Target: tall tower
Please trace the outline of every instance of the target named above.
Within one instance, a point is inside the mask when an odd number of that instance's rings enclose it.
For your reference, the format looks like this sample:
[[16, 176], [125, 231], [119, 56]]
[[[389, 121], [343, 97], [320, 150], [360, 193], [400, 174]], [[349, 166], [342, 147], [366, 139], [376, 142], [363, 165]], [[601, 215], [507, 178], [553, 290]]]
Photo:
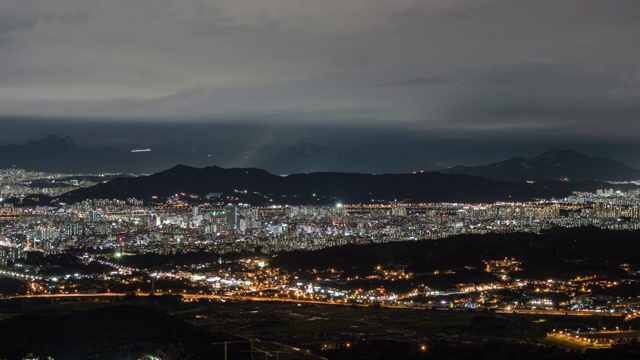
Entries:
[[237, 205], [232, 204], [227, 206], [226, 211], [226, 222], [227, 226], [235, 228], [236, 227], [237, 227], [238, 214], [238, 210]]

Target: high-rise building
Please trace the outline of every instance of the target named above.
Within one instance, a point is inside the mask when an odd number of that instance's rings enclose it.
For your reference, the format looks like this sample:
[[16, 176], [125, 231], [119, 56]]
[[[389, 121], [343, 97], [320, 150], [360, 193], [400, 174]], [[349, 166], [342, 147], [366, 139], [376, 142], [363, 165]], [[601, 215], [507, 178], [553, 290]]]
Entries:
[[226, 225], [230, 227], [236, 228], [237, 227], [238, 215], [238, 209], [237, 205], [231, 204], [227, 206], [226, 211]]

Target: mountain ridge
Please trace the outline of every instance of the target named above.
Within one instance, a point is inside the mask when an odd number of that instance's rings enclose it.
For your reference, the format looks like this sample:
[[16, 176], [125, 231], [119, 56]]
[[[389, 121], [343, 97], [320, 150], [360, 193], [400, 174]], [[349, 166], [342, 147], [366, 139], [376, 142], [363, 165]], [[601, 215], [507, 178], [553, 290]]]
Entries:
[[558, 179], [565, 178], [578, 181], [599, 180], [632, 180], [640, 178], [640, 170], [635, 169], [621, 162], [602, 157], [588, 156], [571, 150], [551, 149], [531, 158], [516, 157], [501, 161], [479, 166], [456, 166], [438, 171], [448, 174], [464, 174], [502, 181], [536, 181], [546, 179]]
[[516, 184], [506, 183], [464, 175], [448, 175], [435, 172], [427, 172], [412, 174], [386, 174], [378, 175], [351, 173], [322, 172], [279, 176], [261, 169], [249, 168], [236, 168], [226, 169], [216, 166], [201, 168], [179, 165], [152, 175], [134, 178], [118, 178], [89, 188], [79, 189], [61, 196], [59, 200], [70, 202], [93, 198], [113, 198], [124, 199], [132, 197], [147, 199], [154, 197], [165, 197], [180, 193], [193, 194], [202, 197], [209, 193], [221, 193], [255, 205], [280, 204], [334, 204], [338, 202], [358, 203], [376, 201], [456, 201], [471, 200], [476, 202], [502, 200], [511, 198], [525, 199], [543, 192]]
[[640, 171], [621, 162], [602, 157], [587, 156], [571, 150], [551, 149], [531, 158], [518, 157], [479, 166], [456, 166], [448, 168], [408, 156], [382, 158], [354, 152], [346, 149], [326, 147], [310, 144], [263, 146], [252, 151], [233, 155], [210, 154], [196, 150], [183, 151], [159, 150], [144, 152], [135, 152], [106, 147], [96, 150], [80, 148], [69, 136], [50, 135], [38, 140], [28, 140], [25, 145], [12, 145], [0, 146], [0, 168], [16, 167], [34, 171], [77, 173], [96, 173], [109, 172], [132, 173], [154, 173], [163, 171], [176, 163], [196, 167], [221, 166], [225, 168], [249, 168], [264, 169], [275, 174], [292, 174], [325, 172], [383, 174], [399, 174], [423, 171], [436, 171], [446, 174], [463, 174], [501, 181], [518, 182], [566, 178], [579, 181], [594, 180], [629, 180], [640, 179]]
[[419, 160], [410, 156], [378, 157], [362, 154], [346, 149], [321, 146], [309, 143], [290, 145], [276, 145], [264, 146], [254, 153], [244, 166], [267, 169], [273, 173], [284, 174], [311, 172], [347, 172], [380, 174], [385, 173], [406, 173], [416, 171], [432, 171], [440, 169], [442, 165]]
[[138, 173], [156, 173], [178, 163], [199, 167], [209, 166], [216, 164], [227, 167], [252, 167], [266, 169], [273, 173], [284, 174], [325, 171], [371, 173], [404, 173], [422, 170], [436, 170], [443, 166], [406, 156], [402, 157], [377, 157], [340, 148], [326, 147], [308, 143], [291, 145], [262, 146], [249, 151], [240, 151], [236, 153], [228, 153], [223, 151], [211, 152], [192, 149], [187, 151], [155, 149], [142, 152], [127, 151], [107, 146], [97, 150], [79, 147], [70, 136], [49, 135], [37, 140], [29, 140], [23, 145], [10, 145], [0, 146], [0, 168], [17, 167], [32, 171], [75, 173], [100, 173], [105, 172]]
[[[529, 201], [542, 198], [565, 197], [576, 191], [593, 191], [612, 185], [595, 181], [583, 182], [571, 182], [547, 180], [532, 184], [505, 182], [461, 174], [445, 174], [438, 172], [418, 172], [410, 174], [384, 174], [378, 175], [366, 174], [325, 172], [284, 175], [275, 175], [265, 170], [253, 168], [233, 168], [227, 169], [217, 166], [198, 168], [182, 165], [178, 165], [159, 173], [133, 178], [117, 178], [105, 183], [100, 183], [92, 187], [75, 190], [60, 196], [55, 201], [70, 203], [91, 199], [122, 199], [135, 198], [147, 201], [161, 201], [165, 198], [181, 194], [190, 201], [205, 201], [208, 194], [219, 194], [216, 201], [244, 203], [254, 205], [334, 205], [338, 203], [389, 203], [395, 201], [417, 203], [444, 202], [477, 203], [504, 201]], [[619, 189], [624, 190], [632, 185], [616, 185]]]

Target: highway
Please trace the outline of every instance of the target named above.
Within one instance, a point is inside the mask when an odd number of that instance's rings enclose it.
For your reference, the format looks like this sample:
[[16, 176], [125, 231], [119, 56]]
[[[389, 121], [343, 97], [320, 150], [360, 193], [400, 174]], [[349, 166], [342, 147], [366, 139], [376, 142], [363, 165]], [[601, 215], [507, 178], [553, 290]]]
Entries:
[[[223, 295], [190, 294], [170, 293], [155, 294], [158, 295], [178, 295], [189, 301], [201, 299], [206, 299], [222, 301], [246, 301], [295, 303], [323, 305], [352, 306], [354, 305], [366, 307], [369, 304], [347, 304], [340, 302], [333, 302], [314, 300], [279, 298], [272, 298], [249, 296], [235, 295], [231, 296]], [[620, 314], [605, 312], [579, 311], [561, 310], [542, 310], [520, 309], [512, 310], [497, 310], [496, 313], [503, 314], [547, 315], [564, 316], [624, 316]], [[86, 293], [72, 293], [70, 294], [38, 294], [7, 296], [1, 297], [5, 299], [30, 298], [112, 298], [127, 296], [123, 293], [98, 293], [94, 294]], [[384, 305], [383, 308], [406, 309], [427, 309], [424, 307], [397, 305]], [[142, 292], [137, 292], [136, 296], [148, 296], [150, 293]]]
[[496, 313], [507, 314], [519, 314], [542, 315], [572, 316], [611, 316], [615, 317], [624, 316], [623, 314], [619, 314], [607, 312], [584, 311], [562, 310], [544, 310], [522, 309], [514, 309], [512, 310], [497, 310]]
[[[158, 296], [165, 295], [176, 295], [191, 301], [201, 299], [206, 299], [223, 301], [250, 301], [273, 302], [300, 303], [322, 305], [338, 305], [342, 306], [347, 304], [336, 302], [331, 302], [312, 300], [277, 298], [271, 298], [235, 295], [234, 296], [218, 295], [188, 294], [170, 293], [155, 294]], [[93, 294], [87, 293], [72, 293], [70, 294], [37, 294], [21, 295], [5, 296], [1, 299], [39, 298], [113, 298], [126, 296], [128, 294], [122, 293], [97, 293]], [[149, 293], [137, 292], [136, 296], [148, 296]], [[403, 306], [386, 306], [384, 307], [405, 308], [411, 308]], [[357, 304], [357, 306], [369, 306], [366, 304]]]

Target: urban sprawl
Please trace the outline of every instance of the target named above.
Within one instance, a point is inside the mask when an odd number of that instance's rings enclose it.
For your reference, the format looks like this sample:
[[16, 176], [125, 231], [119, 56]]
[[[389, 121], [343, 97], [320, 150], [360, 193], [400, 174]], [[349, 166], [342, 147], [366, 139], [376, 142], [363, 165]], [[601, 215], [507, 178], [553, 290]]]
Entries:
[[[640, 190], [623, 192], [603, 188], [596, 193], [577, 192], [566, 198], [523, 203], [506, 202], [481, 204], [442, 203], [414, 204], [336, 204], [329, 206], [279, 206], [257, 207], [239, 203], [227, 203], [223, 194], [215, 194], [196, 204], [188, 194], [178, 194], [149, 205], [138, 199], [116, 200], [93, 199], [73, 204], [56, 203], [51, 206], [17, 206], [4, 200], [36, 193], [54, 196], [72, 189], [97, 183], [69, 175], [29, 172], [17, 169], [0, 170], [0, 275], [29, 282], [27, 294], [4, 294], [5, 297], [65, 294], [135, 293], [180, 294], [189, 300], [200, 297], [302, 301], [350, 304], [377, 304], [383, 306], [467, 309], [492, 309], [505, 312], [523, 311], [571, 313], [595, 312], [635, 317], [640, 307], [639, 301], [590, 294], [589, 285], [607, 287], [633, 280], [604, 278], [596, 276], [537, 280], [518, 278], [515, 274], [524, 265], [518, 258], [484, 259], [484, 270], [495, 279], [484, 283], [461, 283], [454, 287], [440, 288], [417, 282], [409, 289], [399, 292], [382, 288], [355, 288], [348, 283], [357, 280], [407, 281], [417, 276], [401, 264], [380, 264], [353, 277], [335, 269], [317, 268], [293, 272], [270, 265], [273, 254], [299, 250], [308, 251], [351, 244], [360, 245], [405, 241], [427, 241], [465, 234], [529, 232], [538, 233], [549, 228], [591, 226], [619, 230], [640, 229]], [[142, 269], [124, 266], [118, 260], [129, 256], [149, 254], [164, 256], [203, 252], [218, 255], [200, 263], [184, 264]], [[58, 265], [35, 265], [27, 259], [58, 254], [71, 254], [84, 264], [99, 264], [110, 271], [69, 273]], [[506, 302], [496, 293], [507, 288], [527, 296]], [[618, 264], [633, 277], [637, 276], [637, 269], [628, 264]], [[439, 269], [440, 274], [452, 273], [456, 269]], [[239, 254], [234, 258], [224, 257], [230, 253]]]

